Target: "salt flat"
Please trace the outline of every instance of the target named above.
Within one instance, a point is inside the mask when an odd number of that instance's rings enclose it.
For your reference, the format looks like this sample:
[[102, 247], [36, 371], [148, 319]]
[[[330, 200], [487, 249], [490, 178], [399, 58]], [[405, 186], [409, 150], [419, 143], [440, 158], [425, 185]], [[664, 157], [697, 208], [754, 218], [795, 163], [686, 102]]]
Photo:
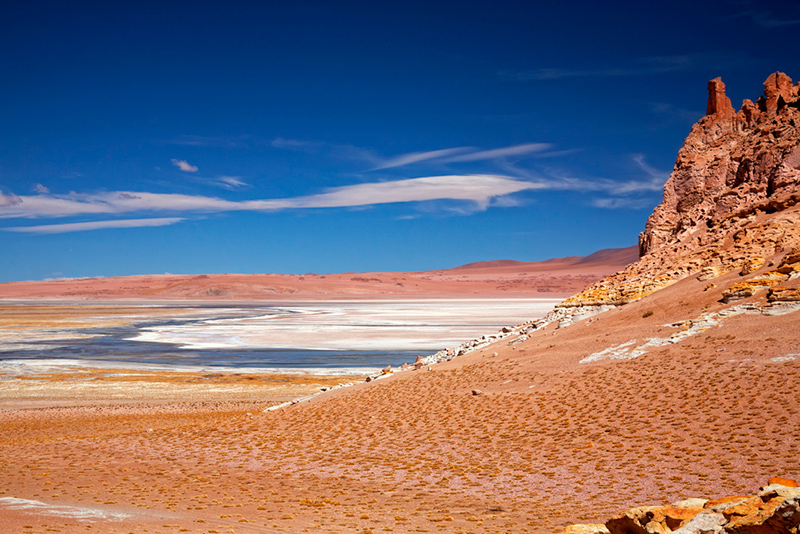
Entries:
[[184, 348], [203, 349], [242, 348], [271, 348], [325, 350], [437, 350], [457, 345], [467, 340], [496, 332], [500, 328], [542, 317], [555, 306], [559, 299], [427, 299], [418, 300], [319, 302], [269, 308], [265, 314], [251, 308], [245, 317], [214, 317], [197, 321], [144, 328], [131, 340], [147, 342], [174, 343]]

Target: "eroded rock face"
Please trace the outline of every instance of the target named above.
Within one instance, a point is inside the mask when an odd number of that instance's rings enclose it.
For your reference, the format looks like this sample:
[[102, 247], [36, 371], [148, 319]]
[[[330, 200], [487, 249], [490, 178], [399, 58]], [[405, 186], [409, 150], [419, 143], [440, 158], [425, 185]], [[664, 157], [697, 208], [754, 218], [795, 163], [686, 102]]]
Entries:
[[769, 76], [764, 85], [764, 95], [755, 101], [745, 100], [740, 111], [735, 112], [725, 94], [725, 86], [719, 78], [710, 81], [706, 116], [695, 124], [679, 153], [672, 173], [665, 186], [663, 201], [649, 218], [639, 240], [640, 260], [619, 273], [605, 278], [560, 305], [567, 308], [588, 305], [628, 303], [691, 275], [707, 280], [735, 270], [745, 276], [755, 272], [770, 258], [800, 249], [800, 84], [794, 86], [788, 75], [778, 72]]

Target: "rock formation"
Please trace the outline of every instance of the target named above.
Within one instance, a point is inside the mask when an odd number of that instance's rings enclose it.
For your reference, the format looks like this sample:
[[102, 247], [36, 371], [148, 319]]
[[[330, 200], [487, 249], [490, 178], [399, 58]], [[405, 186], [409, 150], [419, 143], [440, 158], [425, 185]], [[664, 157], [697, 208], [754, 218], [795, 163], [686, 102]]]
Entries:
[[[709, 81], [707, 115], [695, 124], [679, 153], [672, 173], [665, 185], [663, 201], [649, 218], [639, 240], [640, 260], [621, 272], [603, 279], [561, 304], [562, 308], [626, 304], [692, 275], [704, 281], [736, 270], [743, 276], [760, 276], [751, 286], [764, 289], [785, 281], [792, 274], [761, 272], [770, 264], [787, 264], [781, 257], [800, 250], [800, 120], [800, 83], [794, 85], [787, 75], [777, 71], [764, 82], [764, 95], [753, 102], [745, 100], [740, 111], [734, 112], [720, 78]], [[750, 290], [743, 286], [741, 296]]]
[[634, 508], [613, 517], [603, 525], [572, 525], [563, 530], [561, 534], [770, 534], [795, 534], [800, 532], [800, 489], [795, 481], [774, 476], [755, 496], [732, 496], [708, 500], [699, 498], [693, 498], [663, 506], [643, 506]]

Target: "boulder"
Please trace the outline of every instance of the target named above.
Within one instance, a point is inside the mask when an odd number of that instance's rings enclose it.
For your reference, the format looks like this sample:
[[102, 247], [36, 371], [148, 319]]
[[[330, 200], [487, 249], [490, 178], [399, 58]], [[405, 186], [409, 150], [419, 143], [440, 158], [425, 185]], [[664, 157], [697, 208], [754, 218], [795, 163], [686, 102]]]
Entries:
[[695, 516], [676, 530], [673, 531], [673, 534], [698, 534], [721, 533], [725, 531], [722, 527], [727, 521], [723, 515], [715, 512], [703, 511]]
[[768, 485], [779, 485], [787, 487], [793, 487], [795, 488], [800, 486], [796, 480], [779, 477], [771, 477], [768, 481]]
[[611, 534], [669, 534], [673, 531], [678, 529], [702, 511], [702, 508], [686, 508], [669, 505], [667, 506], [650, 506], [633, 508], [612, 518], [605, 524]]

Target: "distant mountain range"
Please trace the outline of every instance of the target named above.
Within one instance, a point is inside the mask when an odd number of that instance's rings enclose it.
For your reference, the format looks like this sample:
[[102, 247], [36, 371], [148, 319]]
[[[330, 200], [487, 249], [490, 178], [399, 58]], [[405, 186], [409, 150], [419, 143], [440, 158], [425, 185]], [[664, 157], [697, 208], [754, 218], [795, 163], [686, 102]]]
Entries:
[[445, 297], [566, 297], [607, 275], [617, 272], [638, 259], [637, 246], [625, 248], [601, 250], [585, 257], [575, 256], [532, 262], [501, 260], [472, 263], [449, 269], [415, 272], [387, 272], [289, 275], [273, 274], [149, 275], [118, 277], [0, 283], [0, 299], [182, 299], [217, 300], [311, 300]]

